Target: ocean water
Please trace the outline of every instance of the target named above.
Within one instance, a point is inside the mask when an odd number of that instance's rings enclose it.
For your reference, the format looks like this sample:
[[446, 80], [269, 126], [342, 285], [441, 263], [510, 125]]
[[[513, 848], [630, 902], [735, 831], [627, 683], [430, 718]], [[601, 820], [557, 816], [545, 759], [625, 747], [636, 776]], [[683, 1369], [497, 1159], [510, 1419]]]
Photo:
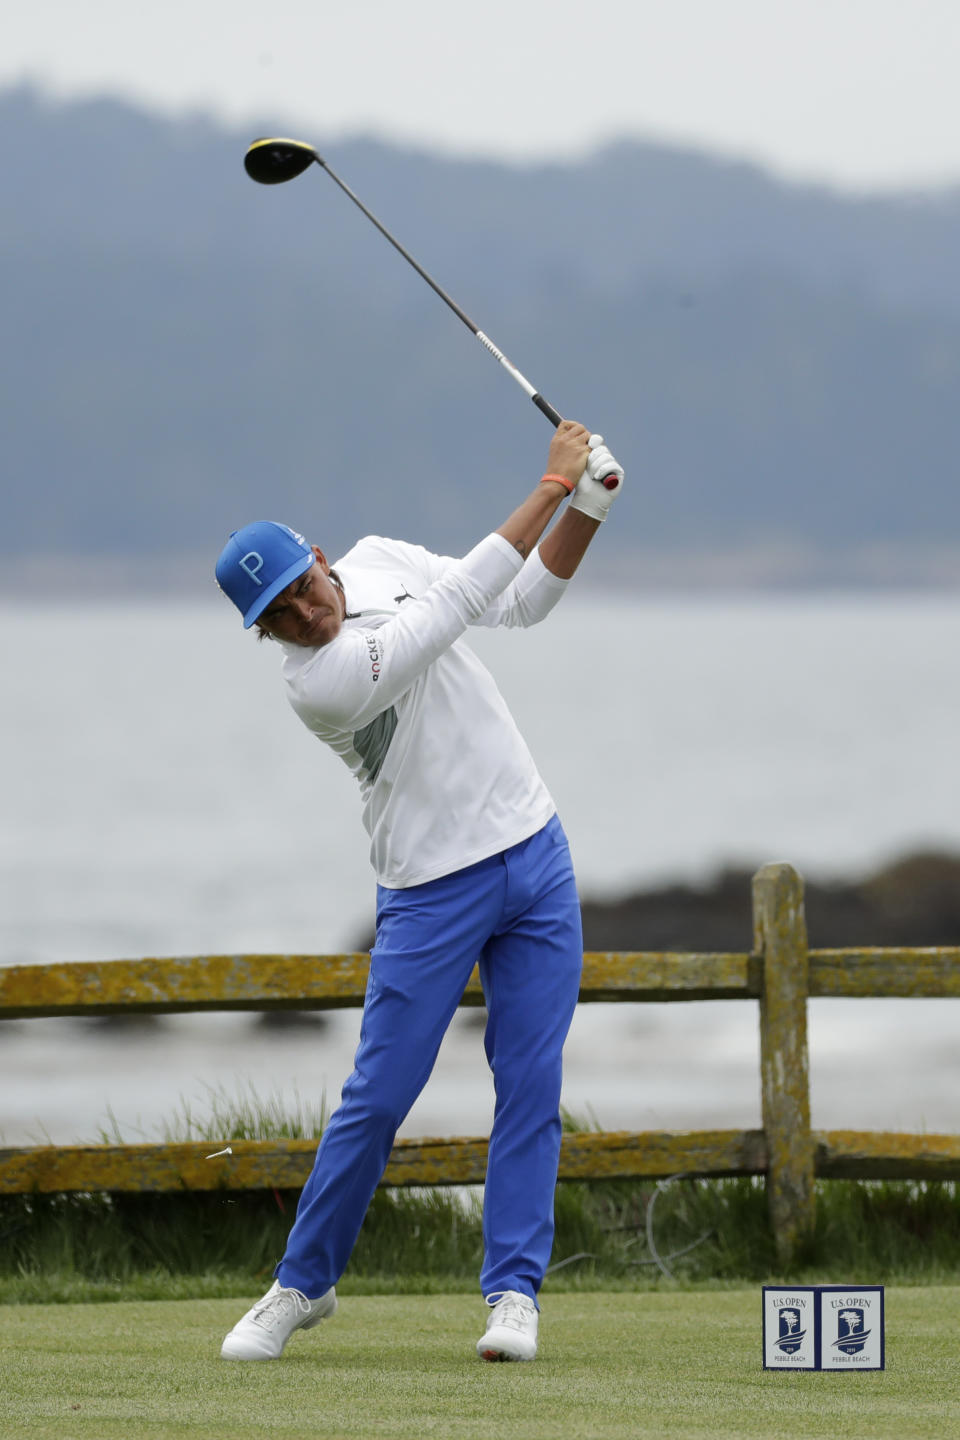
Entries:
[[[670, 880], [705, 881], [721, 866], [787, 859], [811, 876], [854, 876], [916, 848], [960, 849], [957, 737], [960, 712], [960, 596], [678, 598], [580, 595], [573, 590], [546, 623], [529, 632], [479, 632], [471, 638], [506, 695], [556, 800], [571, 840], [582, 895], [601, 899]], [[244, 633], [216, 595], [186, 606], [119, 597], [108, 602], [0, 606], [4, 701], [0, 716], [0, 963], [253, 951], [328, 952], [356, 946], [372, 927], [373, 887], [352, 779], [289, 711], [279, 683], [277, 651]], [[321, 1022], [276, 1032], [249, 1016], [171, 1016], [125, 1033], [88, 1020], [8, 1022], [0, 1026], [0, 1137], [8, 1143], [93, 1138], [110, 1111], [127, 1134], [153, 1134], [184, 1096], [200, 1110], [211, 1088], [253, 1085], [261, 1095], [338, 1096], [357, 1039], [359, 1012], [337, 1012]], [[759, 1124], [757, 1009], [750, 1001], [706, 1004], [581, 1007], [567, 1049], [565, 1104], [613, 1129]], [[955, 1002], [882, 1000], [811, 1003], [813, 1121], [820, 1126], [953, 1130], [960, 1128], [960, 1009]], [[453, 1025], [433, 1079], [405, 1124], [403, 1134], [483, 1133], [493, 1109], [479, 1032], [467, 1011]]]

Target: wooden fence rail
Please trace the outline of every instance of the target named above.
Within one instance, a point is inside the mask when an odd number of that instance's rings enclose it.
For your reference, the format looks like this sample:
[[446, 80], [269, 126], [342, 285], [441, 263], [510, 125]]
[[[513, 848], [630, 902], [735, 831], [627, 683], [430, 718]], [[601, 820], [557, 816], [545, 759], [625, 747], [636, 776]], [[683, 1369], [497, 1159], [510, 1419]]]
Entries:
[[[802, 878], [788, 865], [777, 864], [760, 869], [753, 882], [754, 948], [751, 953], [589, 953], [585, 955], [580, 1002], [619, 1001], [753, 1000], [759, 1002], [762, 1129], [742, 1131], [581, 1133], [563, 1136], [560, 1179], [765, 1174], [771, 1214], [780, 1260], [788, 1265], [814, 1224], [814, 1178], [960, 1178], [960, 1136], [811, 1130], [807, 1036], [807, 997], [923, 996], [960, 998], [960, 948], [807, 950]], [[334, 1008], [362, 1005], [368, 966], [366, 954], [333, 956], [249, 955], [0, 967], [0, 1019], [149, 1012]], [[209, 1143], [0, 1148], [0, 1193], [300, 1188], [310, 1172], [316, 1141], [233, 1141], [231, 1156], [209, 1165]], [[486, 1159], [485, 1139], [425, 1139], [397, 1141], [383, 1181], [384, 1185], [482, 1183]], [[464, 1006], [484, 1003], [476, 974], [462, 998]]]

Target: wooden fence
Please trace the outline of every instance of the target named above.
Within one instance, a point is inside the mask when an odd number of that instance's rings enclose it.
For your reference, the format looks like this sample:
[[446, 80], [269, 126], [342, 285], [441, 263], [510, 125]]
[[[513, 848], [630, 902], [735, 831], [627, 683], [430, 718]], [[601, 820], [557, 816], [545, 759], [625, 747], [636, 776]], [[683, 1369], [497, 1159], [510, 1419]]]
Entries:
[[[560, 1179], [765, 1175], [779, 1259], [788, 1265], [814, 1223], [814, 1178], [960, 1178], [960, 1136], [811, 1130], [808, 1074], [807, 997], [960, 997], [960, 948], [808, 950], [801, 878], [790, 866], [779, 864], [763, 867], [753, 880], [754, 950], [742, 953], [586, 953], [580, 1002], [734, 1000], [759, 1002], [762, 1130], [576, 1133], [563, 1136]], [[331, 956], [250, 955], [0, 967], [0, 1019], [125, 1013], [330, 1008], [362, 1005], [368, 963], [366, 954]], [[301, 1187], [310, 1170], [317, 1142], [311, 1140], [232, 1141], [232, 1154], [213, 1166], [206, 1161], [210, 1142], [0, 1148], [0, 1194], [33, 1192], [158, 1191]], [[486, 1159], [485, 1139], [401, 1139], [395, 1145], [383, 1182], [389, 1186], [482, 1183]], [[475, 973], [462, 1000], [465, 1006], [484, 1003]]]

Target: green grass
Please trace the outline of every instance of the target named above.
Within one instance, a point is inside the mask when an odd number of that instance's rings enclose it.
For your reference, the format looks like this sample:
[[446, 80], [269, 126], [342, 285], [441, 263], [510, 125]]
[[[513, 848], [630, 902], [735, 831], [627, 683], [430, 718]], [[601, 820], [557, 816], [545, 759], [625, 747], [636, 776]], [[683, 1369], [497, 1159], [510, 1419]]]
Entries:
[[[854, 1275], [860, 1283], [960, 1284], [960, 1188], [954, 1182], [821, 1182], [818, 1186], [817, 1231], [803, 1263], [787, 1276], [778, 1271], [769, 1228], [765, 1187], [758, 1180], [734, 1179], [717, 1181], [687, 1180], [661, 1188], [638, 1182], [568, 1182], [557, 1187], [557, 1227], [549, 1285], [555, 1291], [632, 1290], [679, 1285], [726, 1285], [792, 1278], [823, 1281]], [[0, 1197], [0, 1302], [233, 1297], [264, 1287], [283, 1251], [296, 1206], [297, 1192]], [[343, 1281], [354, 1293], [435, 1293], [472, 1290], [481, 1265], [482, 1245], [479, 1194], [438, 1190], [378, 1190]]]
[[532, 1365], [485, 1365], [473, 1353], [483, 1321], [479, 1301], [464, 1296], [358, 1297], [346, 1300], [334, 1320], [293, 1338], [282, 1361], [245, 1365], [219, 1361], [219, 1340], [238, 1316], [238, 1304], [211, 1300], [102, 1306], [23, 1306], [0, 1309], [0, 1342], [4, 1374], [1, 1427], [4, 1440], [150, 1440], [184, 1435], [199, 1440], [272, 1436], [317, 1440], [419, 1440], [434, 1435], [449, 1440], [643, 1440], [647, 1437], [787, 1437], [798, 1440], [847, 1435], [901, 1440], [957, 1434], [960, 1390], [956, 1335], [960, 1326], [960, 1288], [888, 1290], [886, 1372], [782, 1375], [761, 1370], [759, 1288], [698, 1293], [557, 1295], [544, 1302], [540, 1354]]

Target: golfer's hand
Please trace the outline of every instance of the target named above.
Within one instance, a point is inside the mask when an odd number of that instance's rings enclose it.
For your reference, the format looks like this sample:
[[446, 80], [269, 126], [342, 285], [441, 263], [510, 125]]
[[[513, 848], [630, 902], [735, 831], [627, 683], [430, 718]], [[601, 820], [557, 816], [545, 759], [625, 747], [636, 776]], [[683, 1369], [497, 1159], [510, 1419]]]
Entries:
[[610, 506], [622, 490], [624, 471], [603, 442], [603, 436], [592, 434], [589, 438], [590, 452], [582, 475], [577, 485], [570, 503], [571, 508], [578, 510], [599, 522], [603, 522], [607, 517]]
[[574, 421], [563, 420], [557, 429], [550, 446], [547, 462], [547, 473], [561, 475], [575, 486], [584, 472], [589, 453], [589, 431], [582, 425]]

